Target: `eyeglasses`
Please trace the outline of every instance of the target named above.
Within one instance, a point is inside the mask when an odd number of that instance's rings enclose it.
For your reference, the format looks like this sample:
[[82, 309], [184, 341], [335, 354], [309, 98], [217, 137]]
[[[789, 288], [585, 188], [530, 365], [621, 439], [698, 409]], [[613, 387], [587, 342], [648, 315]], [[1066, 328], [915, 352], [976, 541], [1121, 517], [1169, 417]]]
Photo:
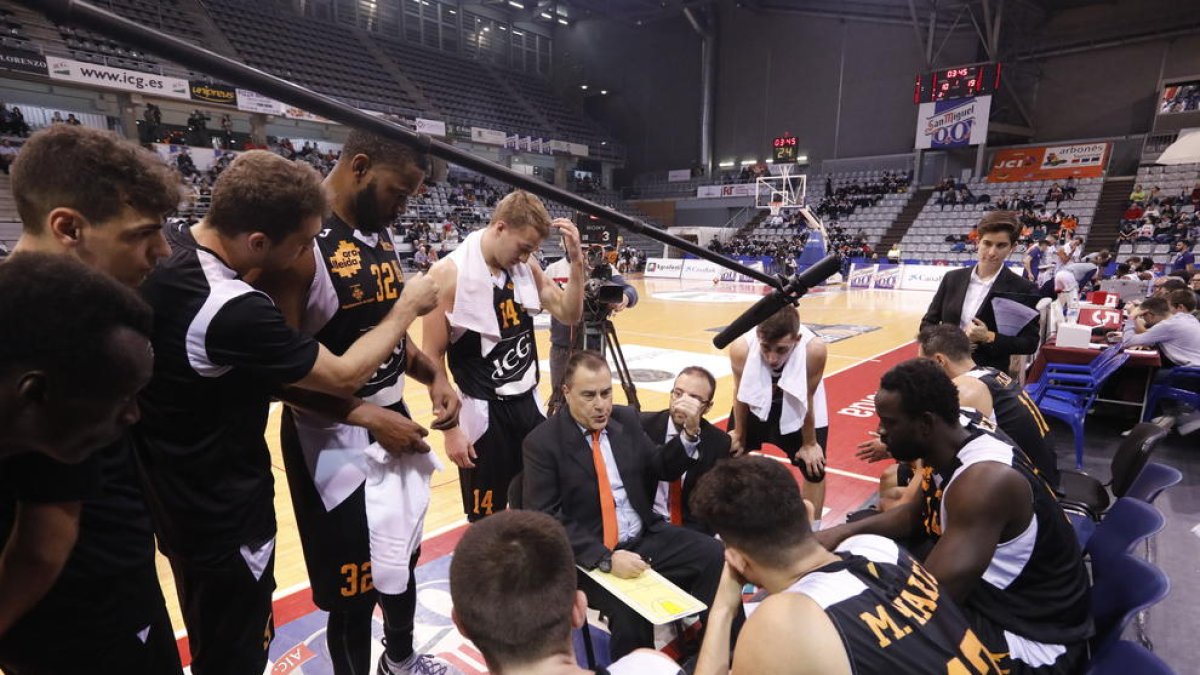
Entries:
[[670, 393], [672, 399], [680, 398], [686, 395], [687, 396], [694, 399], [703, 405], [709, 405], [712, 401], [700, 397], [686, 392], [678, 388], [674, 388]]

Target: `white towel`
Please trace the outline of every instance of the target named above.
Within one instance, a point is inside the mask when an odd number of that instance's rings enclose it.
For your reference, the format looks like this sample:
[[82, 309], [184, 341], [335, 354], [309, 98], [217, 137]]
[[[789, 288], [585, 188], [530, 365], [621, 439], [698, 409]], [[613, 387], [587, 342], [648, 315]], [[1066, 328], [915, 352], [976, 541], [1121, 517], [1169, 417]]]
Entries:
[[421, 543], [424, 519], [430, 500], [430, 480], [433, 473], [443, 468], [434, 453], [392, 455], [376, 443], [366, 447], [363, 453], [366, 458], [367, 471], [365, 498], [370, 543], [373, 583], [380, 592], [393, 595], [405, 592], [408, 586], [410, 557]]
[[[450, 327], [478, 332], [481, 337], [481, 354], [487, 356], [500, 340], [500, 329], [493, 303], [493, 276], [483, 257], [481, 243], [484, 230], [477, 230], [469, 235], [448, 257], [454, 261], [458, 271], [453, 312], [446, 313]], [[540, 299], [533, 274], [527, 263], [519, 263], [507, 270], [514, 287], [515, 300], [532, 316], [541, 312]]]
[[352, 494], [363, 482], [367, 474], [366, 462], [362, 451], [370, 442], [368, 431], [361, 427], [339, 423], [319, 415], [293, 408], [292, 413], [301, 447], [309, 473], [326, 510], [332, 510]]
[[[807, 361], [804, 351], [811, 340], [817, 339], [816, 335], [801, 325], [800, 341], [785, 365], [778, 384], [784, 395], [780, 421], [780, 433], [785, 435], [801, 430], [808, 408]], [[737, 400], [747, 404], [752, 414], [763, 422], [768, 419], [772, 403], [772, 386], [770, 369], [760, 355], [759, 341], [754, 330], [744, 335], [748, 348], [748, 354], [737, 394]], [[824, 386], [823, 380], [814, 394], [814, 428], [822, 428], [828, 425]]]

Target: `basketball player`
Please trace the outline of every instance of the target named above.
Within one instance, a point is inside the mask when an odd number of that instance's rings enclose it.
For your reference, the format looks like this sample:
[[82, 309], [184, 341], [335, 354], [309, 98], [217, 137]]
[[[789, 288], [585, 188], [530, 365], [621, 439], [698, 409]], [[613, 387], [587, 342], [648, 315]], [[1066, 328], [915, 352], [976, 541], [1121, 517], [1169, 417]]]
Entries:
[[992, 416], [998, 427], [1013, 440], [1017, 447], [1027, 455], [1033, 466], [1053, 487], [1058, 487], [1059, 475], [1054, 452], [1046, 438], [1049, 427], [1040, 410], [1016, 380], [992, 368], [978, 366], [972, 359], [969, 340], [961, 330], [954, 330], [954, 326], [944, 325], [926, 327], [919, 335], [921, 355], [936, 362], [955, 383], [959, 390], [961, 403], [964, 382], [974, 381], [986, 387], [986, 395], [994, 412]]
[[[423, 351], [442, 367], [447, 361], [462, 398], [460, 424], [445, 431], [446, 454], [459, 468], [464, 510], [469, 520], [476, 521], [506, 507], [508, 486], [522, 468], [521, 444], [526, 434], [545, 419], [541, 402], [536, 398], [539, 375], [532, 316], [544, 309], [564, 324], [576, 325], [582, 317], [585, 271], [578, 230], [569, 219], [552, 220], [541, 201], [530, 193], [516, 189], [497, 204], [488, 228], [471, 233], [452, 254], [436, 263], [430, 273], [439, 288], [439, 307], [425, 317], [423, 325]], [[561, 288], [528, 259], [553, 228], [558, 231], [571, 266], [567, 284]]]
[[[153, 530], [136, 475], [131, 446], [125, 437], [100, 450], [82, 464], [69, 466], [41, 457], [27, 456], [0, 469], [12, 490], [0, 487], [0, 511], [16, 510], [13, 532], [37, 532], [40, 549], [8, 549], [7, 560], [37, 560], [36, 567], [4, 565], [0, 585], [20, 589], [21, 598], [0, 603], [10, 614], [0, 620], [0, 666], [17, 673], [68, 672], [85, 664], [101, 673], [180, 673], [182, 668], [154, 564]], [[80, 126], [56, 125], [35, 133], [25, 144], [12, 170], [12, 187], [23, 229], [13, 255], [36, 252], [75, 258], [127, 286], [135, 287], [169, 250], [162, 233], [164, 218], [178, 205], [180, 178], [156, 155], [111, 133]], [[37, 606], [12, 627], [12, 618], [36, 602]], [[13, 546], [35, 544], [29, 537], [14, 537]]]
[[[550, 516], [537, 511], [509, 510], [471, 525], [456, 547], [450, 567], [452, 618], [460, 633], [472, 641], [483, 655], [489, 672], [495, 675], [533, 673], [544, 675], [581, 675], [592, 672], [579, 667], [572, 648], [571, 630], [583, 626], [587, 616], [587, 599], [577, 587], [575, 560], [564, 526]], [[667, 655], [647, 649], [634, 651], [606, 667], [593, 671], [600, 675], [681, 675], [683, 671]]]
[[[281, 435], [284, 460], [315, 604], [329, 614], [325, 636], [335, 675], [367, 673], [371, 654], [373, 608], [378, 603], [383, 612], [386, 654], [380, 660], [377, 673], [455, 673], [459, 671], [424, 654], [414, 654], [413, 641], [416, 601], [415, 569], [419, 548], [408, 559], [407, 588], [401, 593], [388, 593], [388, 576], [372, 561], [366, 491], [367, 457], [364, 452], [373, 439], [366, 429], [333, 423], [328, 418], [300, 407], [285, 407]], [[255, 285], [271, 293], [291, 325], [314, 337], [333, 353], [343, 353], [361, 334], [375, 327], [397, 301], [405, 283], [388, 225], [405, 209], [408, 198], [420, 192], [430, 163], [426, 154], [362, 130], [352, 130], [343, 147], [341, 157], [323, 184], [332, 206], [311, 255], [304, 255], [286, 273], [261, 275]], [[444, 374], [404, 335], [392, 354], [357, 393], [361, 399], [399, 414], [408, 428], [409, 451], [428, 452], [424, 429], [410, 420], [403, 398], [405, 374], [430, 387], [437, 429], [455, 421], [460, 401]], [[322, 462], [336, 461], [343, 466], [336, 485], [317, 469], [319, 456]], [[391, 512], [420, 524], [425, 512], [407, 513], [398, 508]]]
[[[827, 354], [826, 344], [800, 322], [796, 308], [786, 306], [729, 347], [736, 394], [731, 416], [729, 433], [732, 440], [732, 452], [736, 457], [747, 451], [759, 450], [764, 443], [771, 443], [782, 449], [804, 477], [803, 494], [813, 504], [817, 514], [822, 512], [825, 490], [825, 449], [828, 438], [828, 420], [823, 376]], [[815, 518], [812, 527], [820, 529], [820, 518]]]
[[[726, 546], [726, 567], [713, 605], [695, 673], [699, 675], [769, 673], [781, 675], [856, 675], [902, 673], [1001, 673], [955, 603], [944, 594], [933, 576], [890, 539], [865, 534], [848, 539], [834, 552], [826, 551], [812, 534], [807, 511], [791, 472], [771, 459], [753, 457], [719, 464], [701, 479], [691, 499], [692, 509], [716, 531]], [[733, 617], [742, 606], [742, 587], [747, 580], [771, 594], [753, 612], [739, 635], [730, 670], [729, 632]]]
[[1093, 627], [1090, 615], [1088, 579], [1076, 538], [1053, 492], [1020, 452], [982, 429], [965, 427], [960, 423], [956, 389], [946, 374], [930, 359], [911, 359], [885, 373], [875, 400], [882, 441], [899, 461], [923, 460], [918, 499], [906, 500], [880, 514], [820, 532], [818, 539], [829, 548], [856, 534], [877, 534], [899, 540], [923, 537], [934, 543], [923, 562], [948, 595], [960, 603], [977, 635], [992, 654], [999, 655], [1000, 669], [1013, 673], [1073, 673], [1084, 663]]
[[234, 160], [215, 183], [209, 215], [196, 225], [173, 230], [173, 254], [149, 277], [142, 290], [156, 312], [154, 377], [142, 396], [143, 420], [136, 433], [138, 459], [161, 548], [171, 561], [189, 638], [194, 674], [262, 674], [273, 633], [272, 606], [275, 523], [270, 458], [264, 436], [270, 398], [279, 387], [292, 385], [335, 396], [349, 396], [366, 384], [397, 346], [412, 321], [436, 303], [436, 287], [424, 277], [409, 282], [393, 307], [339, 356], [309, 337], [292, 330], [271, 300], [242, 280], [261, 271], [288, 269], [311, 252], [328, 205], [316, 171], [264, 151], [247, 151]]

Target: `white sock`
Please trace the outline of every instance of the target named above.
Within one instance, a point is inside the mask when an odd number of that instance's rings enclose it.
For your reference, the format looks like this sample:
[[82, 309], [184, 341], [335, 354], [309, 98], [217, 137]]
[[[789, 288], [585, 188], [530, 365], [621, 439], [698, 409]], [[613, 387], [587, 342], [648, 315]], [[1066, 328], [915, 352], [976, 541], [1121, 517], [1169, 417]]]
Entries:
[[821, 530], [821, 519], [815, 519], [811, 521], [811, 528], [813, 532]]

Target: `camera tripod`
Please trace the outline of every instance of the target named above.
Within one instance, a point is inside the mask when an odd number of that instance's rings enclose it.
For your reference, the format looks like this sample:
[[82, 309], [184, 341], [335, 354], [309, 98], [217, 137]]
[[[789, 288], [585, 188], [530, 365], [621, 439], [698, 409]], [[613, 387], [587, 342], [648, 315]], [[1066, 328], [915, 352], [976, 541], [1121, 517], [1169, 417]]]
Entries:
[[583, 324], [583, 348], [597, 351], [606, 358], [610, 350], [613, 356], [612, 362], [622, 388], [626, 396], [628, 404], [640, 412], [640, 403], [638, 399], [636, 389], [626, 362], [615, 327], [610, 319], [604, 318], [597, 321], [590, 321], [585, 317]]

